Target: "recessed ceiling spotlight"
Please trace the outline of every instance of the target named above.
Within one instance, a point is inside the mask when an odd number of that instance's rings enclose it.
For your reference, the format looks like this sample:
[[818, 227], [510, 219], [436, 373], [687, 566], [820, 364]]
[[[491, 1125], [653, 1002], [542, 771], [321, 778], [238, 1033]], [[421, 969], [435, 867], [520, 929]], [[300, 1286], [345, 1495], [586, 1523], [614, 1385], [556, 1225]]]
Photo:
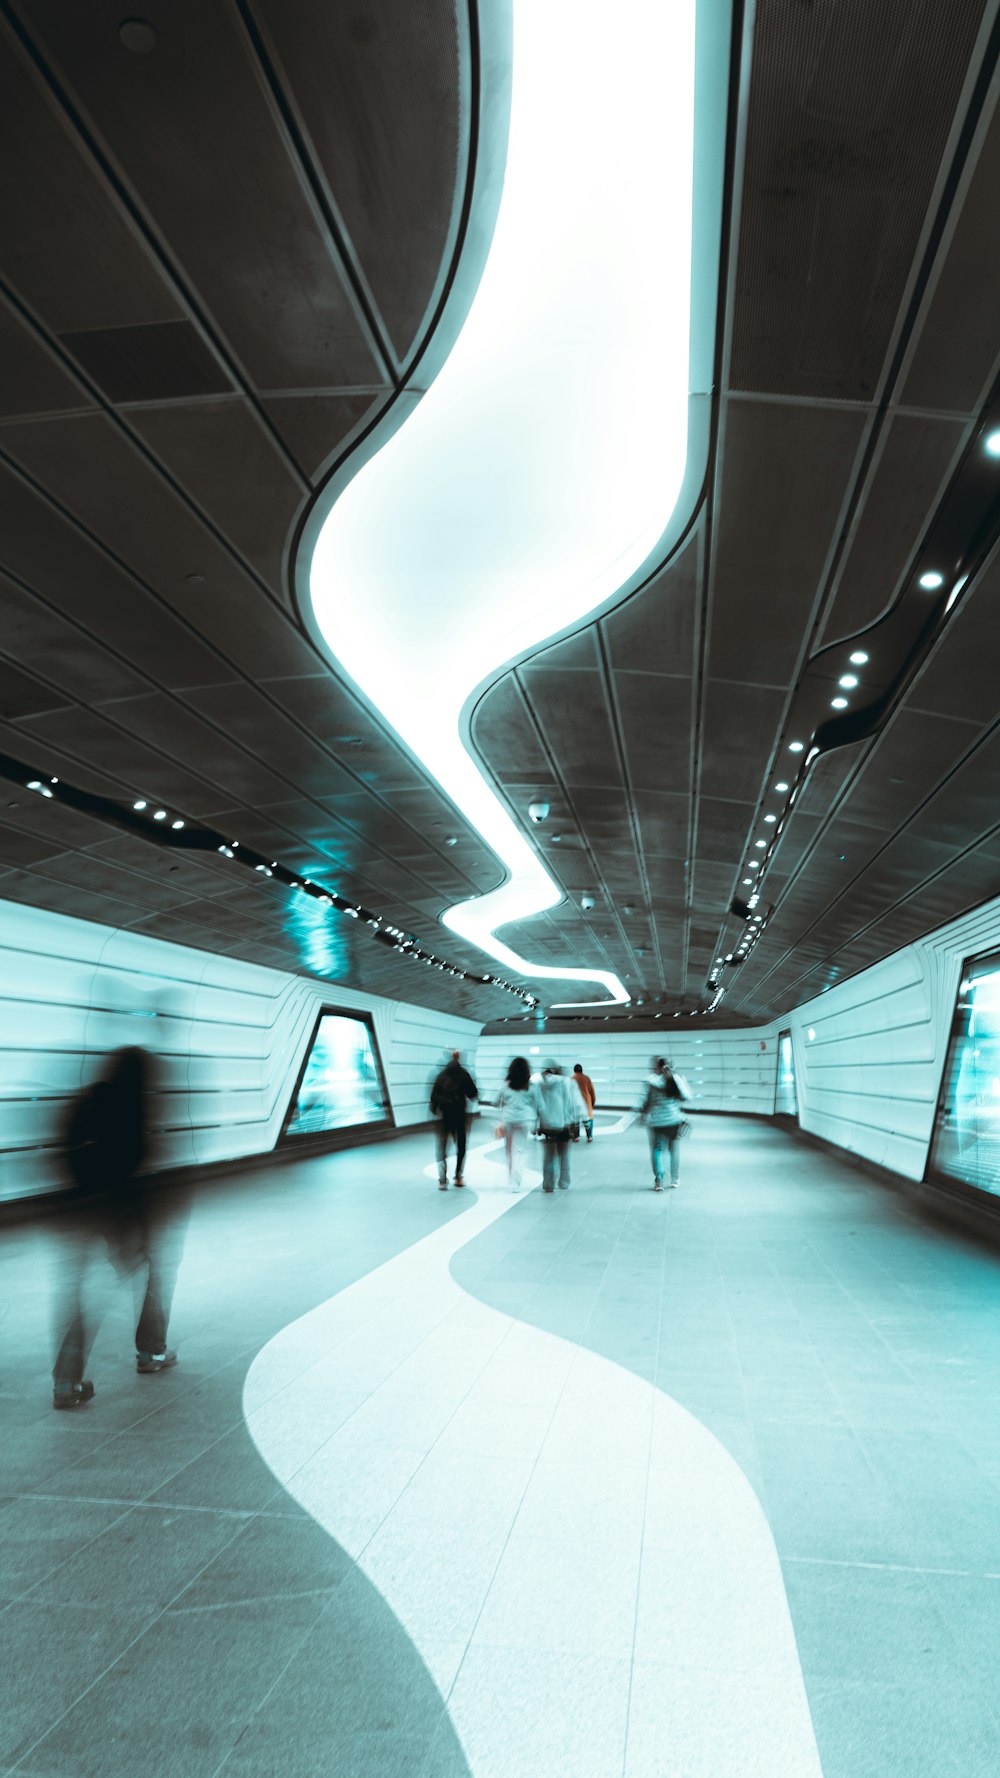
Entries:
[[132, 18], [124, 20], [119, 28], [119, 39], [122, 45], [133, 54], [144, 55], [153, 52], [157, 43], [157, 32], [151, 24], [144, 20], [136, 18]]
[[780, 781], [775, 784], [774, 788], [776, 792], [781, 794], [786, 793], [789, 789], [788, 783], [784, 781]]
[[27, 788], [37, 792], [46, 798], [51, 799], [53, 794], [50, 788], [39, 780], [34, 780], [27, 782]]
[[944, 577], [942, 573], [931, 570], [920, 575], [918, 583], [923, 590], [936, 590], [943, 585]]
[[183, 829], [185, 824], [183, 820], [179, 818], [174, 820], [171, 824], [173, 830], [179, 830]]
[[804, 744], [800, 741], [796, 740], [789, 743], [789, 750], [795, 753], [801, 753], [804, 749]]
[[858, 666], [867, 664], [869, 660], [869, 656], [864, 650], [855, 650], [850, 654], [849, 659], [852, 665]]
[[841, 687], [848, 690], [856, 688], [859, 683], [858, 675], [853, 674], [845, 674], [840, 677], [838, 682]]
[[766, 845], [766, 840], [760, 839], [755, 842], [756, 849], [765, 849]]
[[994, 457], [1000, 457], [1000, 430], [995, 430], [986, 435], [984, 442], [984, 448], [988, 454]]
[[747, 864], [747, 869], [753, 871], [758, 870], [758, 861], [753, 860], [749, 860]]
[[444, 843], [447, 846], [458, 846], [458, 835], [454, 833], [450, 833]]
[[217, 849], [220, 854], [230, 859], [234, 857], [234, 852], [229, 846], [222, 844]]
[[776, 815], [768, 813], [763, 817], [766, 824], [774, 824], [777, 819]]
[[159, 821], [167, 820], [167, 810], [159, 809], [154, 812], [153, 819]]
[[742, 883], [745, 885], [751, 884], [753, 879], [748, 876], [742, 879]]
[[841, 696], [836, 696], [831, 701], [831, 708], [838, 710], [842, 710], [848, 708], [848, 698]]
[[148, 805], [146, 799], [139, 799], [133, 802], [133, 809], [138, 812], [144, 811]]

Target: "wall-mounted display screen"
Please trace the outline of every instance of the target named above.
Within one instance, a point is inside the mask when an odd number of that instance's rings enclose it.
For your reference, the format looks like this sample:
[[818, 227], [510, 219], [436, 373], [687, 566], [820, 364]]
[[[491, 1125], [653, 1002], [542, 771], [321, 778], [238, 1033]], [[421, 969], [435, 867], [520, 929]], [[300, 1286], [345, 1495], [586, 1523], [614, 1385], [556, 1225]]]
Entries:
[[384, 1121], [391, 1115], [378, 1061], [373, 1031], [364, 1019], [326, 1010], [319, 1019], [285, 1126], [284, 1136], [315, 1134]]
[[775, 1106], [775, 1114], [797, 1118], [797, 1098], [791, 1032], [785, 1031], [779, 1034]]
[[943, 1079], [930, 1163], [933, 1172], [1000, 1197], [1000, 956], [995, 955], [966, 966], [961, 983]]

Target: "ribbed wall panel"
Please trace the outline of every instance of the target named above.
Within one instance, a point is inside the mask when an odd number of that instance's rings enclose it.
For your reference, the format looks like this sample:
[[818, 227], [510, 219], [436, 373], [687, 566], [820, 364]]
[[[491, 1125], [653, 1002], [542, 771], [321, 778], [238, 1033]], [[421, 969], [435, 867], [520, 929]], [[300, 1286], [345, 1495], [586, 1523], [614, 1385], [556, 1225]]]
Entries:
[[476, 1056], [480, 1090], [490, 1103], [495, 1099], [511, 1056], [522, 1052], [536, 1069], [550, 1055], [560, 1060], [568, 1074], [578, 1060], [593, 1080], [599, 1107], [629, 1109], [638, 1103], [655, 1054], [667, 1054], [690, 1083], [695, 1109], [772, 1113], [774, 1106], [777, 1054], [776, 1037], [755, 1030], [735, 1032], [675, 1032], [665, 1023], [662, 1037], [657, 1032], [613, 1032], [597, 1026], [581, 1029], [580, 1035], [530, 1037], [523, 1031], [519, 1038], [494, 1035], [481, 1038]]
[[268, 1151], [275, 1145], [318, 1010], [324, 1004], [372, 1014], [396, 1125], [414, 1124], [427, 1118], [428, 1082], [456, 1043], [472, 1055], [480, 1026], [432, 1011], [17, 904], [0, 901], [0, 1198], [12, 1198], [52, 1189], [62, 1183], [58, 1143], [70, 1097], [97, 1072], [101, 1052], [122, 1042], [148, 1045], [161, 1055], [164, 1088], [154, 1112], [158, 1166], [191, 1165]]

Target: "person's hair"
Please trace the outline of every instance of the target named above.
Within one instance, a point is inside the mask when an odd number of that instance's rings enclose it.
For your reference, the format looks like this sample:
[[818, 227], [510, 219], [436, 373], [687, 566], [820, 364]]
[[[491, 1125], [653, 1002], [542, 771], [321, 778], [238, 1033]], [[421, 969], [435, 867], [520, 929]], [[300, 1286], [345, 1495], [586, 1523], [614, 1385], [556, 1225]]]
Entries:
[[556, 1058], [550, 1058], [545, 1062], [542, 1072], [546, 1074], [556, 1074], [558, 1075], [562, 1073], [562, 1065]]
[[517, 1056], [511, 1060], [506, 1077], [506, 1083], [512, 1090], [523, 1091], [528, 1087], [531, 1077], [530, 1063], [522, 1056]]
[[582, 1064], [578, 1063], [574, 1065], [574, 1072], [579, 1073], [583, 1072]]

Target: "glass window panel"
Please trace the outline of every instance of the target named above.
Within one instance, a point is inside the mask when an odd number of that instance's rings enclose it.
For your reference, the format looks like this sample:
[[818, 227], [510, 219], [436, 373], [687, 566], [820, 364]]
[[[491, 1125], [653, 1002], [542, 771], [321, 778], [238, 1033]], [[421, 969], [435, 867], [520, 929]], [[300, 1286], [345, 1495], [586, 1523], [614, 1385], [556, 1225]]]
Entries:
[[961, 985], [944, 1074], [940, 1105], [931, 1156], [931, 1167], [939, 1173], [984, 1192], [1000, 1196], [1000, 959], [993, 957], [967, 969]]
[[370, 1029], [364, 1021], [343, 1014], [324, 1013], [320, 1019], [284, 1133], [289, 1136], [320, 1133], [388, 1119], [389, 1113]]

